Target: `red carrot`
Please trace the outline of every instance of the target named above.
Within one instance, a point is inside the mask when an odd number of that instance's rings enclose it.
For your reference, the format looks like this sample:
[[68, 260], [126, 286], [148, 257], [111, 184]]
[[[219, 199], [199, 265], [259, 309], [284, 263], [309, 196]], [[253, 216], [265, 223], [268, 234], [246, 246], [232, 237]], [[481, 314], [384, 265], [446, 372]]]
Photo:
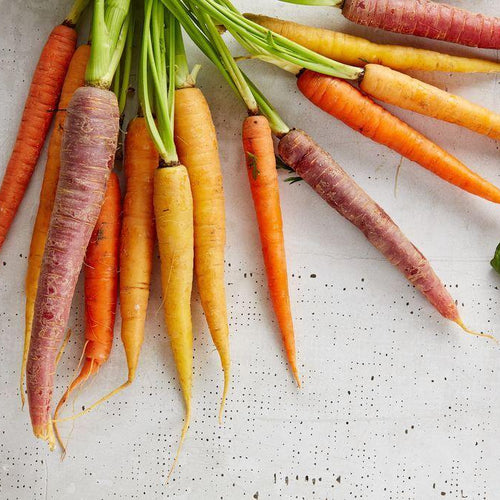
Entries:
[[[439, 312], [442, 316], [456, 323], [466, 330], [460, 316], [455, 302], [433, 270], [429, 262], [422, 254], [408, 239], [389, 216], [337, 163], [304, 132], [299, 130], [292, 130], [279, 141], [279, 153], [284, 162], [288, 165], [314, 189], [325, 201], [359, 229], [372, 244], [416, 287]], [[491, 337], [483, 334], [479, 336]]]
[[446, 41], [468, 46], [493, 49], [500, 49], [500, 18], [471, 12], [448, 4], [435, 2], [431, 0], [282, 0], [291, 3], [309, 5], [335, 6], [342, 9], [342, 14], [348, 19], [355, 23], [394, 32]]
[[50, 421], [50, 403], [52, 398], [56, 355], [67, 324], [72, 298], [87, 246], [101, 208], [108, 178], [113, 164], [119, 128], [119, 114], [117, 100], [112, 92], [92, 87], [82, 87], [75, 92], [67, 111], [66, 123], [62, 146], [60, 176], [42, 264], [35, 306], [35, 311], [27, 369], [28, 398], [33, 429], [36, 436], [48, 440], [50, 445], [54, 444], [53, 430]]

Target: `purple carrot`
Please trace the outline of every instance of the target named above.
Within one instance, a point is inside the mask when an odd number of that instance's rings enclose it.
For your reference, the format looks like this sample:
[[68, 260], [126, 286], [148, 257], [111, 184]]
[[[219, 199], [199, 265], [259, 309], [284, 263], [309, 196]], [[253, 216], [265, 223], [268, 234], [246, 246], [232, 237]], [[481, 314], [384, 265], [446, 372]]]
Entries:
[[88, 243], [100, 212], [110, 172], [113, 165], [119, 128], [119, 111], [115, 93], [92, 87], [82, 87], [76, 91], [68, 107], [61, 152], [60, 176], [44, 254], [35, 305], [35, 311], [27, 369], [27, 390], [34, 435], [48, 441], [50, 446], [55, 445], [50, 413], [57, 353], [67, 325], [73, 295]]
[[[470, 333], [464, 326], [455, 302], [433, 270], [429, 262], [422, 254], [408, 239], [389, 216], [332, 158], [304, 132], [300, 130], [293, 130], [280, 139], [278, 151], [282, 160], [310, 185], [329, 205], [358, 228], [373, 245], [418, 289], [443, 317], [455, 322]], [[481, 336], [492, 337], [482, 334], [476, 334]]]
[[500, 18], [487, 16], [462, 9], [449, 5], [428, 0], [344, 0], [342, 4], [342, 12], [345, 17], [357, 24], [379, 28], [389, 31], [451, 42], [473, 47], [493, 49], [500, 49]]

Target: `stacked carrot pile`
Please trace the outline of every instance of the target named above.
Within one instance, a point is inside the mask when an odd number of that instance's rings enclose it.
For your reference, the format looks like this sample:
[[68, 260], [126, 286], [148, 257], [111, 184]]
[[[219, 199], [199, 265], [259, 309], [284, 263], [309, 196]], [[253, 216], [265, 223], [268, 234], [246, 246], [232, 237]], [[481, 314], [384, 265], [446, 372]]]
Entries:
[[[211, 336], [219, 354], [224, 376], [220, 419], [230, 386], [231, 367], [224, 273], [225, 227], [223, 181], [216, 134], [207, 100], [195, 83], [200, 66], [189, 67], [184, 47], [183, 30], [215, 66], [244, 105], [242, 139], [249, 184], [259, 230], [270, 295], [293, 376], [300, 387], [290, 300], [277, 167], [294, 172], [293, 182], [304, 180], [335, 210], [354, 225], [411, 282], [442, 315], [476, 336], [493, 337], [466, 329], [455, 302], [426, 259], [388, 215], [307, 133], [289, 126], [238, 65], [221, 34], [223, 27], [254, 57], [296, 75], [298, 88], [312, 103], [369, 138], [392, 149], [455, 186], [489, 201], [500, 203], [500, 189], [471, 170], [458, 159], [376, 103], [374, 99], [462, 126], [499, 141], [500, 135], [499, 114], [402, 73], [408, 70], [499, 73], [500, 62], [462, 57], [411, 47], [379, 44], [360, 38], [254, 14], [242, 15], [229, 0], [93, 0], [91, 44], [76, 48], [76, 25], [90, 0], [77, 0], [66, 20], [52, 31], [36, 68], [14, 149], [0, 189], [0, 247], [4, 242], [37, 162], [53, 117], [54, 124], [30, 250], [26, 282], [25, 344], [21, 369], [20, 388], [23, 404], [25, 377], [33, 432], [53, 448], [58, 434], [57, 423], [78, 417], [60, 418], [58, 414], [73, 391], [97, 374], [111, 353], [118, 296], [122, 321], [121, 333], [129, 375], [117, 388], [81, 413], [88, 412], [134, 382], [144, 337], [155, 237], [159, 248], [165, 323], [178, 373], [186, 411], [179, 452], [190, 424], [193, 363], [192, 286], [195, 277]], [[358, 23], [399, 32], [492, 49], [500, 49], [500, 21], [427, 0], [351, 0], [287, 0], [308, 5], [343, 6], [343, 15]], [[76, 282], [85, 262], [85, 343], [81, 369], [52, 412], [54, 374], [67, 338], [68, 319]], [[121, 132], [132, 71], [137, 74], [139, 105], [123, 139]], [[117, 174], [112, 168], [123, 157], [126, 188], [122, 198]], [[491, 264], [500, 269], [500, 249]], [[137, 58], [133, 53], [133, 40], [139, 41]], [[273, 134], [278, 142], [276, 157]]]

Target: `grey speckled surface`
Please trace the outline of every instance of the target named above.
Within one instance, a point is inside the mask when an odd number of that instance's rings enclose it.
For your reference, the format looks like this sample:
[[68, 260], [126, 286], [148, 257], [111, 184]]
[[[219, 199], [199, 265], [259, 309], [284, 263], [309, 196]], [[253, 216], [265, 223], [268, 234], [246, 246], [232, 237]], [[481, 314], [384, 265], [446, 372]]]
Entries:
[[[0, 499], [180, 498], [185, 499], [428, 499], [437, 498], [500, 499], [500, 402], [500, 349], [491, 343], [462, 334], [453, 324], [446, 323], [354, 229], [329, 209], [306, 185], [281, 185], [298, 352], [304, 388], [296, 390], [287, 371], [267, 295], [257, 233], [241, 154], [240, 131], [243, 108], [207, 63], [198, 80], [210, 102], [219, 134], [224, 165], [228, 225], [227, 276], [235, 375], [223, 427], [216, 420], [221, 378], [218, 360], [208, 336], [198, 298], [194, 295], [195, 342], [194, 419], [175, 477], [166, 488], [163, 476], [171, 464], [184, 412], [160, 311], [158, 261], [156, 265], [146, 342], [135, 386], [74, 425], [65, 462], [32, 437], [27, 411], [21, 412], [17, 390], [23, 319], [23, 276], [43, 169], [43, 159], [0, 258]], [[320, 113], [298, 94], [292, 78], [254, 62], [248, 68], [290, 124], [306, 129], [380, 202], [431, 261], [459, 303], [468, 324], [500, 335], [499, 278], [487, 265], [500, 236], [499, 208], [453, 189], [414, 164], [403, 161], [396, 190], [395, 175], [400, 158]], [[0, 0], [0, 99], [3, 121], [0, 139], [0, 172], [4, 167], [14, 138], [28, 83], [42, 44], [52, 26], [63, 17], [70, 0], [11, 2]], [[499, 145], [456, 127], [399, 111], [397, 113], [486, 177], [500, 185]], [[318, 25], [338, 27], [379, 40], [397, 41], [405, 37], [372, 32], [347, 23], [333, 10], [286, 5], [270, 0], [238, 0], [241, 9], [299, 18]], [[496, 76], [424, 75], [427, 80], [500, 112], [499, 82]], [[116, 385], [126, 375], [123, 352], [118, 337], [111, 358], [91, 387], [78, 396], [75, 410]], [[81, 350], [82, 300], [80, 284], [71, 321], [74, 335], [58, 371], [56, 392], [60, 395], [73, 374]], [[498, 0], [454, 0], [455, 4], [498, 15]], [[439, 46], [455, 53], [479, 52], [417, 39], [419, 47]], [[191, 49], [191, 63], [205, 61]], [[70, 435], [71, 425], [63, 426], [64, 436]]]

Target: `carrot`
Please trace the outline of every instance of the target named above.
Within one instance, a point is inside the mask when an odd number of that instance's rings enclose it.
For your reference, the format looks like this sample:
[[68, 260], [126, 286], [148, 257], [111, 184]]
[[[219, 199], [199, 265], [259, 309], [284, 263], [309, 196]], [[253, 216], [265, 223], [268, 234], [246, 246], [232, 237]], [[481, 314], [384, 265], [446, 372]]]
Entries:
[[222, 414], [230, 382], [230, 355], [228, 322], [224, 274], [225, 234], [225, 214], [223, 184], [216, 133], [209, 107], [202, 92], [196, 87], [177, 89], [175, 97], [174, 125], [176, 146], [180, 161], [188, 170], [194, 206], [194, 246], [195, 272], [201, 301], [213, 341], [219, 353], [224, 374], [224, 385], [220, 415]]
[[298, 87], [306, 97], [323, 110], [339, 119], [355, 130], [375, 141], [385, 145], [407, 158], [416, 162], [448, 182], [466, 191], [496, 203], [500, 203], [500, 190], [496, 187], [473, 172], [455, 158], [367, 97], [362, 94], [350, 84], [342, 80], [305, 70], [298, 79]]
[[456, 95], [452, 94], [386, 67], [374, 64], [368, 64], [365, 68], [365, 73], [360, 82], [360, 88], [373, 97], [382, 101], [429, 116], [465, 127], [473, 131], [487, 136], [496, 140], [500, 140], [500, 114], [495, 113], [481, 106], [472, 103]]
[[429, 0], [284, 0], [292, 3], [310, 5], [325, 5], [341, 7], [343, 16], [357, 24], [378, 28], [389, 31], [451, 42], [468, 46], [493, 49], [500, 49], [500, 18], [487, 16], [462, 9], [450, 5]]
[[67, 114], [61, 149], [61, 160], [60, 173], [39, 279], [27, 367], [27, 388], [32, 426], [35, 436], [48, 441], [50, 448], [54, 447], [55, 441], [50, 412], [54, 380], [56, 350], [63, 336], [69, 316], [71, 302], [85, 253], [102, 205], [116, 149], [119, 126], [119, 110], [116, 95], [108, 90], [121, 55], [125, 40], [119, 34], [128, 28], [128, 0], [116, 0], [105, 7], [105, 0], [95, 0], [92, 30], [92, 48], [86, 74], [86, 87], [79, 88], [74, 94], [67, 108]]
[[[83, 365], [79, 375], [72, 382], [60, 400], [54, 412], [54, 420], [57, 420], [58, 413], [72, 392], [81, 384], [97, 373], [102, 365], [108, 360], [112, 346], [116, 310], [118, 286], [118, 271], [121, 207], [121, 198], [119, 181], [116, 174], [112, 173], [109, 180], [102, 208], [93, 231], [86, 253], [85, 266], [85, 343], [83, 355]], [[53, 425], [57, 436], [57, 427]]]
[[38, 160], [56, 108], [67, 71], [76, 46], [77, 36], [74, 26], [68, 23], [63, 23], [53, 29], [42, 51], [33, 76], [13, 150], [6, 168], [0, 189], [0, 249], [3, 244], [20, 205]]
[[363, 67], [369, 63], [380, 64], [400, 71], [415, 70], [429, 71], [479, 73], [495, 73], [500, 71], [500, 63], [490, 60], [455, 56], [434, 51], [399, 45], [377, 44], [363, 38], [343, 33], [309, 26], [262, 15], [252, 14], [245, 14], [245, 17], [276, 33], [281, 35], [320, 54], [343, 63]]
[[264, 116], [250, 116], [243, 123], [243, 141], [249, 181], [257, 217], [269, 288], [272, 304], [277, 317], [287, 355], [294, 376], [300, 388], [300, 381], [296, 363], [295, 340], [288, 287], [288, 280], [278, 182], [273, 142], [268, 121]]
[[59, 174], [61, 146], [67, 107], [75, 90], [84, 84], [85, 69], [87, 64], [90, 52], [90, 45], [82, 45], [74, 53], [64, 82], [59, 103], [59, 107], [54, 120], [54, 128], [49, 142], [46, 166], [40, 194], [40, 199], [31, 242], [25, 283], [26, 295], [25, 335], [20, 382], [20, 389], [21, 399], [24, 407], [24, 381], [33, 317], [35, 301], [41, 264], [46, 241], [48, 228], [53, 207]]
[[[415, 246], [411, 243], [383, 209], [370, 198], [341, 167], [304, 132], [299, 130], [293, 130], [280, 139], [278, 149], [280, 157], [288, 165], [301, 177], [330, 205], [341, 215], [357, 227], [365, 236], [426, 298], [438, 311], [442, 316], [456, 323], [469, 333], [473, 333], [466, 329], [461, 319], [455, 302], [433, 270], [429, 262]], [[480, 336], [493, 337], [483, 334], [476, 334]]]
[[158, 154], [150, 138], [144, 117], [137, 117], [129, 123], [125, 140], [125, 149], [124, 162], [127, 185], [124, 204], [120, 257], [120, 307], [122, 319], [121, 334], [127, 359], [128, 372], [128, 381], [132, 382], [135, 377], [139, 356], [144, 338], [145, 322], [149, 297], [155, 235], [153, 205], [153, 185], [154, 173], [159, 161]]
[[154, 206], [158, 239], [158, 246], [161, 260], [162, 294], [165, 321], [184, 399], [186, 411], [185, 421], [181, 436], [178, 453], [171, 470], [173, 469], [189, 426], [191, 415], [191, 403], [193, 335], [190, 303], [192, 289], [194, 249], [193, 203], [188, 172], [183, 165], [173, 165], [156, 170], [154, 184]]

